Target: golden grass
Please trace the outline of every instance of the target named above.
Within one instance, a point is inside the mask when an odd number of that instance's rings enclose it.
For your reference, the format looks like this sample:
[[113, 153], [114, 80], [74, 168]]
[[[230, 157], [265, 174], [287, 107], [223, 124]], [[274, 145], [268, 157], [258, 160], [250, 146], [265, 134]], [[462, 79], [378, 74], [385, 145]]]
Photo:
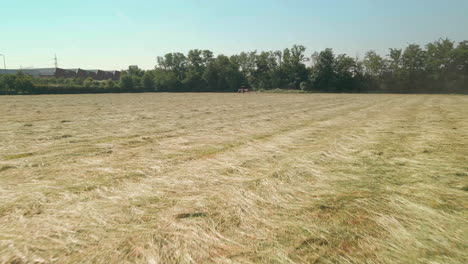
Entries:
[[468, 192], [468, 97], [451, 95], [400, 95], [260, 94], [144, 94], [9, 96], [0, 97], [0, 252], [0, 263], [468, 263]]

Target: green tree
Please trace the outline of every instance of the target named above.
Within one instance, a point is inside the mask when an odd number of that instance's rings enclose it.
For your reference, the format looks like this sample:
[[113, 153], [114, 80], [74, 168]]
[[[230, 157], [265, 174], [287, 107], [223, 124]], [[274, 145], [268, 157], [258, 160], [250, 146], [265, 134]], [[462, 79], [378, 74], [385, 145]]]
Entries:
[[[285, 49], [281, 57], [280, 68], [279, 74], [281, 79], [281, 83], [287, 85], [288, 87], [298, 89], [300, 82], [307, 81], [308, 77], [308, 72], [304, 63], [309, 60], [305, 55], [306, 48], [301, 45], [295, 45], [290, 49]], [[276, 52], [276, 56], [278, 56], [278, 52]]]
[[223, 55], [219, 55], [215, 60], [209, 63], [203, 75], [203, 79], [207, 82], [209, 91], [236, 91], [240, 87], [243, 82], [243, 77], [239, 70], [238, 66], [234, 63], [230, 61], [229, 57]]
[[16, 76], [14, 75], [7, 74], [5, 75], [1, 75], [0, 82], [1, 93], [4, 94], [15, 94], [16, 92], [15, 85], [16, 87]]
[[426, 65], [425, 67], [426, 71], [427, 85], [431, 90], [435, 92], [449, 89], [450, 84], [457, 79], [456, 68], [454, 64], [454, 42], [447, 39], [440, 39], [432, 43], [426, 44]]
[[206, 83], [203, 79], [203, 74], [206, 68], [205, 60], [203, 57], [203, 51], [199, 50], [190, 50], [187, 56], [187, 71], [185, 75], [185, 79], [183, 81], [183, 85], [187, 88], [184, 90], [193, 92], [202, 91], [206, 91]]
[[262, 52], [256, 56], [255, 61], [255, 69], [252, 73], [252, 79], [253, 83], [256, 88], [265, 89], [269, 89], [274, 88], [275, 84], [277, 83], [275, 74], [278, 68], [278, 65], [273, 53], [271, 52]]
[[24, 72], [19, 71], [16, 75], [15, 82], [14, 86], [17, 92], [22, 92], [20, 93], [27, 94], [32, 93], [34, 86], [32, 82], [32, 78], [28, 75], [23, 73]]
[[158, 68], [153, 71], [155, 88], [157, 91], [168, 92], [178, 92], [183, 91], [183, 87], [181, 82], [178, 79], [173, 71], [161, 69], [162, 68]]
[[410, 44], [403, 52], [401, 59], [403, 84], [401, 92], [419, 92], [425, 89], [424, 85], [421, 85], [425, 77], [426, 61], [426, 53], [419, 45], [415, 44]]
[[111, 79], [108, 79], [105, 83], [104, 89], [110, 92], [113, 92], [114, 91], [116, 87], [116, 83]]
[[84, 81], [83, 85], [85, 88], [90, 89], [95, 87], [95, 81], [90, 77], [89, 77]]
[[141, 79], [141, 86], [145, 92], [155, 91], [154, 80], [153, 81], [153, 76], [150, 71], [146, 71]]
[[449, 87], [449, 92], [459, 92], [463, 93], [468, 94], [468, 41], [466, 40], [459, 43], [457, 47], [453, 51], [453, 64], [451, 68], [454, 69], [454, 73], [456, 73], [457, 77], [456, 81], [453, 86]]
[[181, 81], [184, 79], [186, 71], [187, 71], [187, 59], [185, 55], [181, 53], [169, 53], [162, 57], [157, 57], [158, 64], [160, 68], [167, 70], [172, 70], [175, 74], [179, 81]]
[[129, 75], [134, 76], [142, 77], [144, 73], [144, 71], [140, 69], [137, 65], [133, 65], [129, 66], [129, 67], [127, 71]]
[[401, 67], [402, 50], [400, 49], [395, 49], [391, 48], [390, 50], [390, 54], [388, 55], [390, 58], [390, 67], [392, 71], [397, 72]]
[[335, 57], [332, 49], [328, 48], [323, 51], [317, 54], [317, 53], [313, 55], [313, 59], [314, 63], [311, 74], [310, 79], [312, 84], [311, 89], [315, 89], [321, 91], [335, 91], [334, 83], [335, 81], [334, 65]]
[[419, 45], [415, 44], [410, 44], [404, 51], [401, 58], [401, 61], [403, 69], [412, 77], [415, 75], [424, 71], [426, 65], [425, 61], [426, 57], [426, 53]]
[[257, 52], [255, 51], [253, 52], [242, 52], [238, 55], [233, 55], [230, 59], [233, 64], [237, 65], [237, 66], [243, 77], [243, 79], [247, 82], [243, 84], [248, 86], [249, 82], [251, 86], [256, 86], [258, 81], [256, 79], [254, 75], [255, 69], [256, 71], [256, 66]]
[[374, 77], [378, 77], [384, 72], [385, 68], [385, 60], [373, 50], [366, 52], [363, 62], [363, 65], [366, 73]]
[[334, 73], [335, 75], [334, 79], [336, 90], [334, 91], [341, 92], [351, 92], [359, 90], [360, 80], [362, 80], [358, 77], [362, 75], [359, 65], [356, 60], [348, 56], [342, 54], [337, 56], [334, 63]]
[[121, 91], [124, 92], [132, 92], [134, 89], [132, 78], [129, 74], [124, 73], [121, 77], [120, 79], [120, 83]]

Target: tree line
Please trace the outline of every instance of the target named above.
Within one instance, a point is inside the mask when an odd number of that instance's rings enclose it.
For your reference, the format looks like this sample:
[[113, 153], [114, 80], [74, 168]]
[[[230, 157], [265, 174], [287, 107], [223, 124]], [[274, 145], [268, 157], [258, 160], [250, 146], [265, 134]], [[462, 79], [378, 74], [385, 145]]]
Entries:
[[128, 92], [235, 92], [240, 86], [249, 86], [257, 90], [282, 89], [292, 89], [310, 92], [353, 92], [428, 93], [468, 93], [468, 40], [457, 43], [448, 39], [440, 39], [423, 46], [412, 44], [403, 49], [391, 48], [386, 56], [382, 56], [373, 51], [368, 51], [362, 59], [351, 57], [345, 54], [336, 54], [331, 48], [307, 56], [305, 46], [298, 45], [278, 51], [246, 52], [230, 56], [220, 55], [216, 56], [209, 50], [190, 50], [187, 54], [179, 53], [169, 53], [157, 59], [157, 64], [154, 69], [146, 71], [131, 65], [128, 70], [124, 71], [119, 81], [96, 81], [90, 78], [86, 79], [34, 78], [20, 72], [14, 75], [0, 75], [0, 94], [80, 93]]

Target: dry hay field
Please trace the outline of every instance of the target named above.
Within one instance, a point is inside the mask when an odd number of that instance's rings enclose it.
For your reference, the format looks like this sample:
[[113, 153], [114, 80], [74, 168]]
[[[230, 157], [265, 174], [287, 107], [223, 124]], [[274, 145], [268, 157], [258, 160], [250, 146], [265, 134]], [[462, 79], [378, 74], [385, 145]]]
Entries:
[[285, 94], [104, 94], [84, 95], [0, 96], [0, 263], [382, 263], [468, 263], [468, 97], [451, 95]]

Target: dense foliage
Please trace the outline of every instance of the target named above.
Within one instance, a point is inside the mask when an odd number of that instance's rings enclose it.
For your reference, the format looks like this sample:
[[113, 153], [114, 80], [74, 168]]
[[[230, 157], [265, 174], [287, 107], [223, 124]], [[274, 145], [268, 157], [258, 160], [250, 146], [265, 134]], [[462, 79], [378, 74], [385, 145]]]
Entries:
[[123, 73], [119, 82], [75, 79], [33, 78], [22, 73], [14, 75], [0, 75], [0, 94], [81, 93], [122, 92], [233, 92], [242, 86], [251, 86], [257, 90], [284, 89], [324, 92], [383, 92], [406, 93], [468, 93], [468, 41], [463, 41], [457, 44], [449, 39], [441, 39], [422, 47], [413, 43], [404, 49], [391, 49], [385, 58], [373, 51], [367, 52], [363, 59], [353, 58], [344, 54], [336, 55], [332, 49], [326, 49], [309, 57], [305, 55], [306, 47], [299, 45], [295, 45], [282, 51], [244, 52], [229, 57], [224, 55], [214, 56], [210, 50], [190, 50], [187, 55], [180, 53], [170, 53], [157, 58], [157, 66], [152, 70], [144, 71], [133, 65]]

